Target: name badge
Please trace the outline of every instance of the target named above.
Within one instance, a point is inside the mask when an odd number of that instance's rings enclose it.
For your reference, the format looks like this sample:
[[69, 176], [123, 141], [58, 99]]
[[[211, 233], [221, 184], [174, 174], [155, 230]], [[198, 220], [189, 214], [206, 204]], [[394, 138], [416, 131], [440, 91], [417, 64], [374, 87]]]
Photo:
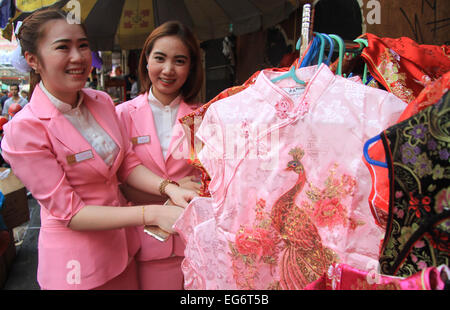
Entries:
[[89, 159], [94, 158], [94, 156], [92, 150], [88, 150], [79, 153], [67, 156], [67, 160], [68, 164], [72, 164], [81, 162]]
[[135, 145], [150, 143], [150, 136], [146, 135], [146, 136], [133, 137], [131, 140], [134, 146]]

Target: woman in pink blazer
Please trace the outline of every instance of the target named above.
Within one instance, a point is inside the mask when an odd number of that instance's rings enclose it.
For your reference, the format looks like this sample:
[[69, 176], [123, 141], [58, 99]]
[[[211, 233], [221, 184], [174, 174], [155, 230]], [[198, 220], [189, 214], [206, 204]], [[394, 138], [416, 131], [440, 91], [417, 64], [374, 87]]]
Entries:
[[34, 13], [23, 21], [18, 37], [24, 58], [29, 66], [32, 85], [30, 103], [6, 125], [2, 142], [3, 156], [41, 206], [41, 225], [39, 241], [38, 281], [42, 289], [138, 289], [136, 264], [134, 257], [140, 246], [134, 227], [146, 224], [158, 225], [162, 228], [171, 231], [171, 227], [182, 211], [181, 207], [155, 205], [129, 206], [119, 189], [119, 183], [128, 183], [143, 191], [155, 194], [167, 194], [175, 204], [183, 207], [195, 196], [195, 192], [180, 188], [156, 175], [142, 165], [132, 148], [124, 128], [118, 120], [112, 100], [106, 93], [83, 88], [91, 67], [91, 52], [84, 28], [78, 24], [69, 24], [63, 12], [49, 9]]
[[[196, 181], [199, 177], [199, 171], [188, 163], [188, 142], [181, 124], [177, 120], [192, 111], [199, 106], [192, 103], [200, 90], [203, 79], [199, 45], [191, 31], [180, 22], [167, 22], [154, 30], [147, 39], [144, 45], [139, 64], [139, 73], [141, 85], [141, 95], [116, 107], [119, 118], [125, 126], [134, 150], [145, 166], [161, 177], [177, 181], [184, 188], [199, 190], [201, 186]], [[141, 241], [141, 249], [137, 256], [139, 281], [141, 289], [183, 289], [183, 275], [181, 269], [181, 263], [184, 257], [184, 245], [179, 235], [172, 235], [166, 242], [161, 242], [144, 233], [143, 229], [138, 230]], [[129, 186], [123, 186], [122, 190], [126, 197], [135, 204], [150, 203], [165, 203], [161, 198], [143, 194]]]

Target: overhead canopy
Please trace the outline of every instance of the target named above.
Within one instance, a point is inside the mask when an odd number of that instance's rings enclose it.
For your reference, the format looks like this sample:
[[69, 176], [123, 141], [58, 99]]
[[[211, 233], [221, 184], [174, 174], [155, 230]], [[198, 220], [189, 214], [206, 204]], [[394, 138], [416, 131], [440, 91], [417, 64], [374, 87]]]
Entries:
[[112, 50], [116, 42], [123, 49], [138, 49], [142, 47], [147, 36], [155, 27], [169, 20], [178, 20], [191, 27], [200, 41], [222, 38], [230, 34], [241, 35], [253, 32], [273, 26], [286, 19], [304, 1], [292, 0], [158, 0], [58, 0], [16, 0], [16, 9], [25, 13], [15, 15], [15, 20], [22, 20], [31, 12], [43, 6], [50, 6], [63, 7], [68, 11], [75, 12], [76, 8], [75, 2], [79, 4], [81, 19], [86, 25], [91, 42], [92, 50]]

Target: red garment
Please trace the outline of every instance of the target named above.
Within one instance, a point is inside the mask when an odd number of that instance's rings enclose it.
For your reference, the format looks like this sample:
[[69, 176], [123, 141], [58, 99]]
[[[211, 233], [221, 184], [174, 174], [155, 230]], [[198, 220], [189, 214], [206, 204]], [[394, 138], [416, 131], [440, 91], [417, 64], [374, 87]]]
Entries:
[[362, 55], [368, 66], [368, 68], [373, 77], [385, 87], [389, 91], [404, 101], [408, 103], [412, 102], [427, 85], [429, 83], [439, 78], [450, 70], [450, 46], [446, 45], [439, 46], [431, 45], [420, 45], [408, 37], [403, 37], [395, 39], [387, 38], [381, 38], [369, 33], [362, 36], [368, 39], [368, 47], [364, 48]]
[[283, 56], [279, 64], [279, 67], [288, 67], [295, 62], [295, 61], [298, 57], [298, 52], [296, 51], [294, 52], [288, 53], [284, 55]]
[[389, 276], [378, 274], [375, 270], [371, 271], [362, 271], [345, 264], [334, 264], [329, 267], [327, 272], [318, 279], [305, 287], [305, 290], [443, 290], [445, 285], [443, 280], [440, 275], [442, 269], [448, 270], [448, 266], [434, 267], [429, 267], [411, 276], [404, 278]]
[[[370, 172], [373, 180], [372, 189], [369, 199], [369, 204], [377, 223], [383, 227], [386, 225], [387, 217], [389, 210], [389, 184], [388, 169], [370, 164], [364, 159], [364, 161]], [[398, 123], [416, 114], [426, 108], [438, 102], [443, 97], [450, 87], [450, 72], [447, 72], [440, 78], [435, 81], [428, 84], [420, 93], [415, 100], [410, 103], [404, 111], [397, 122]], [[378, 141], [369, 148], [369, 156], [373, 159], [378, 161], [385, 162], [385, 152], [381, 141]]]
[[427, 85], [420, 93], [414, 101], [409, 104], [401, 116], [398, 122], [400, 122], [416, 114], [421, 111], [427, 107], [432, 105], [439, 101], [445, 94], [448, 90], [450, 86], [450, 71], [444, 74], [443, 76]]

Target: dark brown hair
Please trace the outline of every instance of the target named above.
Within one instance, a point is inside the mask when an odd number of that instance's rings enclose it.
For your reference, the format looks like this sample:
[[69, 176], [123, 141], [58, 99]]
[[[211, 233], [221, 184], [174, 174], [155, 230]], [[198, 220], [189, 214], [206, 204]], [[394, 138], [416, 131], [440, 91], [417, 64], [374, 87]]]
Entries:
[[150, 54], [157, 39], [167, 36], [176, 36], [185, 44], [189, 51], [191, 64], [190, 72], [186, 81], [181, 89], [181, 93], [185, 102], [190, 103], [194, 101], [202, 86], [203, 80], [203, 71], [199, 44], [195, 36], [189, 28], [183, 24], [177, 21], [168, 21], [153, 30], [146, 40], [140, 56], [138, 71], [141, 87], [141, 94], [149, 91], [151, 85], [151, 81], [148, 75], [147, 65], [147, 61]]
[[[46, 22], [53, 20], [66, 20], [67, 16], [67, 13], [61, 10], [53, 8], [45, 8], [36, 11], [24, 19], [18, 33], [17, 38], [19, 39], [23, 57], [26, 51], [34, 55], [40, 59], [38, 48], [39, 41], [45, 36], [44, 29]], [[39, 73], [36, 73], [33, 68], [30, 73], [30, 84], [29, 97], [31, 98], [35, 86], [40, 82], [41, 78]], [[81, 23], [80, 25], [87, 36], [86, 27]]]

